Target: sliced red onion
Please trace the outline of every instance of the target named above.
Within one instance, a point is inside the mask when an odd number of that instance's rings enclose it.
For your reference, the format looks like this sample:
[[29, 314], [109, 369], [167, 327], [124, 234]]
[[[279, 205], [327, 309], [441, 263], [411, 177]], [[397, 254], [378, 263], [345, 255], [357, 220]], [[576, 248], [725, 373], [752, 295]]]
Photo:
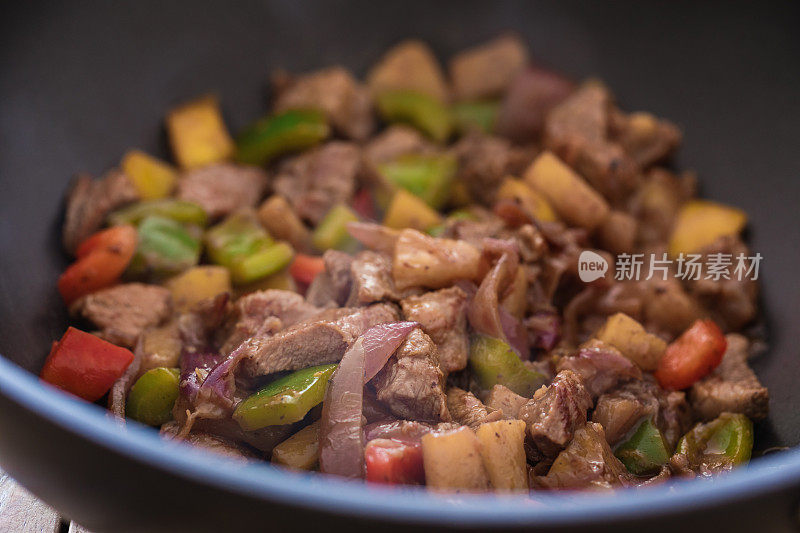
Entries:
[[543, 311], [535, 313], [525, 320], [525, 325], [528, 332], [529, 342], [535, 347], [548, 351], [552, 350], [560, 340], [561, 334], [561, 322], [557, 312]]
[[351, 236], [360, 242], [366, 247], [370, 249], [392, 255], [399, 233], [398, 231], [378, 224], [361, 222], [351, 222], [347, 224], [347, 229]]
[[529, 359], [530, 351], [527, 332], [521, 320], [516, 317], [509, 312], [501, 305], [498, 305], [498, 311], [503, 332], [508, 343], [523, 359]]
[[234, 403], [235, 384], [234, 371], [246, 353], [247, 341], [212, 368], [205, 380], [202, 383], [198, 392], [198, 398], [204, 400], [210, 401], [226, 409], [232, 408]]
[[363, 343], [365, 351], [365, 371], [364, 384], [372, 379], [383, 367], [391, 356], [414, 328], [418, 326], [418, 323], [411, 321], [383, 324], [372, 327], [363, 335]]
[[184, 350], [181, 356], [180, 365], [180, 391], [182, 395], [191, 401], [195, 399], [202, 383], [198, 378], [198, 369], [206, 373], [210, 372], [223, 358], [219, 353], [211, 352], [197, 352]]
[[[342, 358], [330, 381], [324, 400], [319, 432], [320, 471], [351, 478], [361, 478], [364, 474], [364, 449], [362, 420], [363, 392], [364, 383], [378, 372], [411, 331], [418, 325], [414, 322], [402, 322], [374, 326], [358, 338]], [[369, 374], [365, 371], [369, 367]]]

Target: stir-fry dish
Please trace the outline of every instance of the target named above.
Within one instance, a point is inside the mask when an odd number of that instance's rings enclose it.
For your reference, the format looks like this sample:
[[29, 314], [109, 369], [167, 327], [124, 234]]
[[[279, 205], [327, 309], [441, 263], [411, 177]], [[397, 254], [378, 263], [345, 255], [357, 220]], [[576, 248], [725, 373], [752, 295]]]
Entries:
[[[227, 128], [216, 96], [204, 96], [170, 110], [165, 117], [172, 164], [133, 149], [101, 179], [79, 174], [67, 196], [63, 241], [73, 261], [58, 280], [58, 289], [76, 322], [52, 348], [41, 373], [42, 380], [90, 402], [104, 401], [115, 418], [157, 427], [162, 436], [218, 452], [226, 460], [256, 461], [386, 484], [423, 485], [438, 491], [517, 491], [632, 487], [679, 477], [707, 477], [749, 462], [753, 445], [753, 422], [767, 417], [768, 393], [747, 363], [753, 340], [743, 333], [757, 318], [757, 280], [729, 274], [686, 277], [680, 270], [722, 256], [752, 256], [741, 236], [747, 217], [740, 209], [696, 198], [696, 176], [666, 166], [682, 139], [676, 125], [645, 112], [623, 112], [600, 80], [576, 82], [531, 60], [519, 37], [504, 35], [453, 56], [445, 70], [425, 43], [409, 39], [386, 52], [361, 82], [340, 65], [302, 74], [274, 72], [270, 113], [233, 137]], [[664, 266], [655, 274], [620, 275], [617, 267], [633, 258], [653, 256]]]

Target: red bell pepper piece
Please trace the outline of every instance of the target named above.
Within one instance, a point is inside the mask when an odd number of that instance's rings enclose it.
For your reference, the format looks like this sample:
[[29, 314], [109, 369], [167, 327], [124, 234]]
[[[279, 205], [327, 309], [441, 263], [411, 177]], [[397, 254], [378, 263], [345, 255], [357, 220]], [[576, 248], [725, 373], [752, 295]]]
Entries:
[[709, 319], [698, 320], [677, 339], [670, 344], [662, 358], [654, 375], [663, 388], [677, 390], [685, 389], [714, 370], [721, 362], [727, 346], [727, 342], [722, 332], [715, 322]]
[[367, 481], [390, 484], [423, 484], [425, 480], [422, 451], [420, 443], [408, 443], [390, 439], [375, 439], [367, 443], [365, 450], [366, 477]]
[[105, 395], [113, 384], [125, 371], [135, 356], [131, 351], [108, 342], [93, 335], [70, 326], [59, 342], [54, 344], [41, 372], [40, 379], [84, 399], [93, 402]]
[[78, 248], [76, 252], [77, 259], [60, 277], [58, 281], [58, 289], [67, 306], [80, 297], [116, 283], [129, 264], [136, 250], [137, 240], [137, 230], [132, 226], [125, 225], [113, 227], [95, 234], [84, 241]]
[[323, 258], [318, 256], [313, 256], [302, 254], [296, 254], [294, 259], [289, 268], [290, 274], [295, 281], [306, 286], [310, 284], [317, 275], [325, 270], [325, 266]]

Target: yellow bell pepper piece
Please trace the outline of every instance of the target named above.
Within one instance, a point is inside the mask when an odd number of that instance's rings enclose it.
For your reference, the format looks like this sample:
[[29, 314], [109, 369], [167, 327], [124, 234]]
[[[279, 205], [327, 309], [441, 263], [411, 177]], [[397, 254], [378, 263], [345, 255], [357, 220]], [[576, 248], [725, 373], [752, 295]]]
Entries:
[[544, 195], [560, 217], [570, 225], [579, 227], [592, 231], [608, 216], [609, 206], [605, 199], [579, 175], [551, 152], [543, 152], [531, 164], [525, 172], [524, 178], [527, 183], [537, 191]]
[[420, 231], [424, 231], [442, 222], [442, 218], [440, 214], [429, 206], [423, 200], [403, 189], [399, 189], [394, 195], [387, 211], [383, 222], [385, 226], [395, 229], [399, 229], [412, 228]]
[[165, 198], [170, 195], [177, 181], [177, 172], [172, 166], [139, 150], [130, 150], [124, 156], [121, 162], [121, 167], [123, 171], [132, 181], [142, 200], [153, 200]]
[[228, 269], [222, 266], [203, 265], [191, 268], [167, 281], [166, 286], [171, 292], [174, 304], [178, 311], [187, 311], [198, 302], [204, 299], [213, 297], [221, 293], [231, 291], [231, 278]]
[[681, 253], [696, 253], [719, 238], [725, 236], [738, 234], [745, 226], [748, 220], [745, 212], [737, 208], [705, 200], [693, 200], [688, 202], [681, 208], [674, 226], [669, 243], [669, 251], [672, 256], [677, 256]]
[[273, 463], [280, 464], [287, 467], [304, 470], [310, 470], [315, 467], [318, 461], [319, 455], [318, 439], [320, 422], [317, 421], [312, 424], [304, 428], [276, 446], [273, 450], [271, 459]]
[[228, 159], [234, 154], [235, 145], [223, 121], [217, 98], [209, 95], [185, 104], [170, 111], [166, 119], [166, 124], [170, 142], [175, 158], [181, 167], [187, 169], [200, 167], [213, 163]]
[[533, 189], [523, 181], [512, 177], [506, 177], [498, 190], [497, 197], [498, 200], [510, 200], [518, 203], [524, 212], [540, 221], [549, 222], [556, 221], [557, 217], [553, 209], [543, 195]]

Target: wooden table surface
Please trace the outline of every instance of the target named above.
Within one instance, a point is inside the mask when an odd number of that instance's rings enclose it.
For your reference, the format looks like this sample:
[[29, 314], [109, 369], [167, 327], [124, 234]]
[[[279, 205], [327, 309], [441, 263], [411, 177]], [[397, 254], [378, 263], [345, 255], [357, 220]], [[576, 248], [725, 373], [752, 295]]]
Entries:
[[0, 470], [0, 532], [7, 533], [89, 533], [86, 529], [67, 519], [62, 519], [57, 512], [39, 500], [5, 473]]

